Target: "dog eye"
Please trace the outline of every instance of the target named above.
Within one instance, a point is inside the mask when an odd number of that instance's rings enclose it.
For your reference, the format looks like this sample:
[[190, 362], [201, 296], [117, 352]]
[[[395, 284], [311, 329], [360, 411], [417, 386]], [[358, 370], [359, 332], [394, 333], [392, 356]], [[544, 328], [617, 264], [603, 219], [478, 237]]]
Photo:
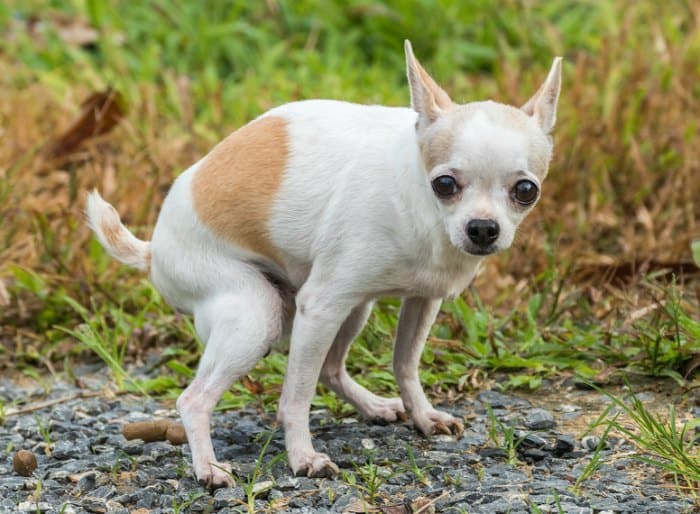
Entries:
[[434, 191], [439, 197], [443, 198], [447, 198], [454, 195], [459, 192], [459, 187], [455, 179], [451, 176], [447, 175], [443, 175], [436, 178], [432, 181], [432, 187]]
[[511, 195], [513, 199], [522, 205], [530, 205], [537, 199], [539, 191], [537, 185], [533, 182], [529, 180], [519, 180], [512, 189]]

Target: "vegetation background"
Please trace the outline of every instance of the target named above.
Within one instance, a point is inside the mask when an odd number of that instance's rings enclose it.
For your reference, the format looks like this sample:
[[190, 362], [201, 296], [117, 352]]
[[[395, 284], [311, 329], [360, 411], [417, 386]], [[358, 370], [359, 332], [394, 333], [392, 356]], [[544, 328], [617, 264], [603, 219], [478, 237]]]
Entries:
[[[100, 358], [108, 364], [118, 387], [169, 397], [176, 396], [192, 374], [200, 351], [188, 319], [172, 312], [142, 276], [109, 260], [85, 227], [82, 211], [85, 192], [96, 186], [140, 236], [148, 238], [169, 183], [224, 136], [274, 105], [294, 100], [323, 97], [366, 103], [409, 105], [402, 44], [408, 37], [420, 59], [457, 102], [489, 98], [518, 105], [528, 98], [544, 78], [554, 55], [564, 55], [565, 63], [553, 162], [541, 200], [509, 252], [491, 259], [469, 293], [445, 305], [423, 358], [422, 378], [434, 398], [455, 399], [486, 383], [535, 389], [547, 378], [552, 384], [577, 376], [605, 385], [623, 372], [671, 377], [689, 392], [699, 385], [696, 371], [700, 364], [700, 246], [700, 163], [700, 3], [691, 0], [503, 1], [473, 0], [229, 1], [11, 0], [0, 4], [0, 353], [0, 369], [44, 382], [48, 374], [74, 375], [75, 366]], [[398, 303], [387, 299], [377, 309], [350, 358], [351, 371], [375, 391], [397, 393], [390, 371], [390, 350]], [[273, 408], [280, 389], [286, 356], [273, 353], [223, 400], [222, 407], [254, 403], [262, 408]], [[342, 415], [351, 410], [322, 388], [316, 402]], [[147, 369], [152, 378], [131, 378], [131, 369]]]

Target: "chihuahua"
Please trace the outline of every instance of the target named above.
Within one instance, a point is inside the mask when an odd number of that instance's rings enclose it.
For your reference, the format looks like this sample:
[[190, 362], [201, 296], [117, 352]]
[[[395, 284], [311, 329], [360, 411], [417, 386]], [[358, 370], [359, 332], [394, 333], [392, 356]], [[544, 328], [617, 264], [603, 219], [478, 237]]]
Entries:
[[[294, 474], [318, 478], [337, 474], [338, 468], [326, 454], [315, 451], [309, 427], [310, 405], [319, 379], [368, 419], [388, 423], [407, 416], [422, 434], [460, 434], [464, 428], [458, 419], [432, 407], [419, 382], [418, 367], [422, 349], [443, 298], [458, 295], [470, 284], [483, 258], [510, 247], [519, 224], [537, 203], [553, 152], [550, 132], [554, 126], [561, 79], [561, 58], [556, 58], [542, 87], [520, 108], [487, 101], [456, 105], [415, 58], [409, 41], [404, 44], [412, 108], [357, 105], [340, 101], [312, 100], [289, 103], [272, 109], [234, 132], [176, 179], [162, 206], [150, 243], [138, 239], [122, 224], [116, 211], [94, 191], [87, 198], [88, 221], [103, 246], [115, 259], [149, 273], [151, 281], [173, 308], [192, 314], [197, 334], [206, 345], [195, 378], [176, 401], [192, 453], [194, 471], [200, 483], [210, 488], [232, 486], [229, 468], [216, 460], [210, 433], [211, 414], [222, 394], [256, 364], [280, 340], [290, 335], [288, 365], [277, 416], [284, 429], [289, 462]], [[392, 363], [401, 398], [382, 398], [355, 382], [344, 367], [348, 348], [368, 319], [375, 299], [389, 294], [403, 297]]]

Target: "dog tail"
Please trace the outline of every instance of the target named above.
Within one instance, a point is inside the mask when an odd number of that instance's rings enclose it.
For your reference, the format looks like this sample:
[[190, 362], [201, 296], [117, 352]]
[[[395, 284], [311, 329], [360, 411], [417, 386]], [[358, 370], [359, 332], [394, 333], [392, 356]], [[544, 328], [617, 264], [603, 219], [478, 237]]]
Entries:
[[150, 242], [138, 239], [122, 224], [118, 212], [100, 196], [96, 189], [87, 195], [86, 212], [89, 226], [95, 233], [101, 244], [111, 256], [125, 264], [143, 271], [149, 271], [151, 260], [151, 253]]

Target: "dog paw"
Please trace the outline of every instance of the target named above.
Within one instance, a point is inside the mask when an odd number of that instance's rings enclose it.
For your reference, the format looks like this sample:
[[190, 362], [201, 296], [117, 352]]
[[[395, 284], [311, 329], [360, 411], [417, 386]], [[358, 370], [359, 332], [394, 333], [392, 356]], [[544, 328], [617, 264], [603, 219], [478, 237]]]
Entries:
[[231, 468], [229, 464], [215, 462], [211, 462], [203, 469], [195, 473], [197, 477], [199, 484], [211, 491], [221, 488], [233, 487], [235, 484], [231, 472]]
[[433, 410], [420, 414], [414, 412], [412, 417], [414, 425], [422, 433], [427, 436], [437, 434], [453, 435], [459, 437], [464, 432], [464, 426], [457, 418], [447, 413], [433, 409]]
[[290, 458], [290, 464], [295, 476], [299, 477], [318, 478], [330, 478], [338, 474], [339, 469], [326, 454], [320, 453], [313, 453], [294, 459]]
[[399, 398], [383, 398], [376, 396], [369, 405], [364, 406], [361, 413], [366, 419], [373, 423], [383, 425], [400, 420], [405, 420], [406, 418], [403, 401]]

